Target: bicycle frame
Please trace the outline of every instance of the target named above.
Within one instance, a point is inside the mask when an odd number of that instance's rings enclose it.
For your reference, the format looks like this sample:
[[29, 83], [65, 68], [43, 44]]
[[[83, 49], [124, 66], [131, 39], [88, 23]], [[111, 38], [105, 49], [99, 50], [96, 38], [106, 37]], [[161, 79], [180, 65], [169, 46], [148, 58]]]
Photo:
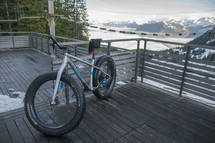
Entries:
[[[93, 72], [94, 68], [98, 69], [99, 70], [105, 74], [106, 75], [110, 77], [111, 77], [110, 75], [105, 72], [100, 68], [96, 66], [94, 66], [94, 60], [95, 62], [94, 56], [93, 54], [92, 62], [90, 63], [83, 60], [66, 52], [64, 55], [64, 58], [62, 63], [60, 67], [58, 72], [57, 77], [55, 84], [54, 91], [51, 104], [54, 105], [55, 103], [56, 105], [55, 100], [57, 96], [57, 92], [60, 82], [61, 77], [63, 73], [63, 72], [68, 64], [69, 64], [76, 75], [80, 80], [84, 86], [85, 88], [85, 90], [89, 90], [92, 91], [98, 88], [101, 84], [101, 82], [97, 87], [93, 87]], [[71, 59], [74, 59], [90, 66], [91, 66], [90, 77], [90, 84], [89, 86], [83, 77], [82, 77], [81, 73], [80, 73]]]

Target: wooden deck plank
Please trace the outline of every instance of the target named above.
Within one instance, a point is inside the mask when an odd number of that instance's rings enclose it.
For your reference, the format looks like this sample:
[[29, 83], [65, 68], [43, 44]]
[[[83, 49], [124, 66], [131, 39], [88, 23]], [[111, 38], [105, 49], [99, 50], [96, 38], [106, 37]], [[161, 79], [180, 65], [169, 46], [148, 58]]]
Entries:
[[[90, 106], [93, 106], [96, 110], [101, 112], [102, 113], [104, 114], [102, 115], [109, 119], [113, 122], [119, 126], [123, 129], [127, 131], [131, 131], [132, 129], [136, 128], [136, 125], [132, 122], [118, 113], [121, 111], [119, 109], [118, 112], [114, 111], [109, 107], [111, 107], [115, 108], [112, 103], [104, 100], [105, 101], [102, 101], [97, 99], [93, 99], [89, 98], [90, 102], [89, 104], [93, 104]], [[104, 106], [104, 104], [107, 104], [108, 105], [106, 109]]]
[[120, 142], [116, 140], [111, 143], [120, 143]]
[[76, 128], [75, 131], [74, 131], [83, 142], [91, 142], [92, 143], [96, 141], [94, 140], [87, 134], [82, 130], [80, 128]]
[[[164, 132], [173, 138], [177, 138], [175, 137], [179, 136], [183, 135], [184, 132], [181, 131], [184, 131], [182, 127], [178, 126], [176, 126], [176, 124], [166, 120], [151, 112], [151, 110], [144, 109], [144, 107], [141, 108], [138, 104], [135, 103], [135, 104], [130, 101], [127, 101], [127, 103], [129, 106], [130, 109], [129, 109], [126, 109], [131, 111], [129, 112], [134, 112], [134, 114], [139, 114], [140, 118], [139, 117], [140, 122], [146, 122], [148, 124], [152, 125], [162, 132]], [[119, 97], [115, 100], [119, 100], [124, 101], [126, 100]], [[183, 139], [179, 138], [176, 139], [183, 141], [184, 141], [184, 137]], [[135, 107], [135, 111], [130, 110], [131, 109], [133, 108], [134, 109]], [[186, 132], [187, 135], [189, 135], [189, 132]], [[177, 130], [177, 132], [173, 132], [176, 130]], [[188, 140], [188, 137], [187, 138]]]
[[132, 142], [128, 140], [124, 137], [121, 137], [116, 140], [120, 143], [132, 143]]
[[29, 122], [25, 116], [24, 119], [25, 123], [28, 127], [36, 142], [41, 143], [48, 143], [48, 140], [46, 138], [46, 136], [45, 136], [38, 131], [34, 128], [33, 127]]
[[100, 143], [100, 142], [104, 143], [108, 142], [107, 141], [96, 133], [95, 130], [94, 130], [90, 127], [84, 122], [83, 121], [80, 125], [80, 127], [83, 131], [84, 129], [88, 135], [92, 138], [94, 138], [92, 139], [96, 141], [94, 142]]
[[21, 143], [25, 142], [24, 141], [16, 125], [14, 121], [10, 121], [6, 123], [6, 124], [8, 131], [9, 134], [11, 138], [12, 142]]
[[[153, 124], [155, 125], [157, 124], [160, 128], [159, 123], [160, 121], [160, 124], [165, 125], [168, 130], [171, 131], [171, 132], [167, 133], [169, 131], [165, 132], [170, 136], [172, 131], [176, 133], [172, 134], [172, 137], [176, 137], [176, 135], [181, 136], [184, 134], [187, 136], [182, 139], [187, 138], [187, 140], [191, 138], [197, 140], [203, 140], [201, 141], [208, 140], [203, 137], [201, 137], [202, 132], [206, 133], [209, 135], [214, 135], [213, 130], [211, 130], [208, 128], [201, 127], [200, 124], [193, 125], [193, 122], [188, 122], [184, 116], [182, 116], [175, 114], [170, 109], [169, 112], [164, 110], [165, 109], [159, 109], [166, 106], [159, 106], [156, 108], [155, 106], [159, 104], [155, 104], [155, 105], [150, 107], [150, 102], [148, 105], [145, 101], [144, 103], [146, 107], [147, 105], [147, 109], [145, 109], [147, 114], [145, 115], [150, 116], [152, 117], [150, 118], [159, 118], [159, 120], [155, 123]], [[141, 94], [131, 90], [127, 90], [123, 92], [121, 90], [121, 93], [127, 93], [132, 92], [135, 94]], [[139, 99], [137, 102], [138, 105], [139, 105], [141, 103]], [[193, 134], [197, 135], [198, 136], [193, 136]], [[151, 112], [151, 115], [148, 113]], [[130, 95], [129, 93], [128, 95]], [[142, 111], [144, 111], [143, 109]], [[163, 129], [162, 127], [161, 129]], [[176, 131], [177, 129], [177, 133]], [[138, 103], [139, 102], [139, 104]]]
[[3, 143], [6, 141], [6, 142], [11, 143], [12, 143], [12, 141], [8, 132], [7, 128], [5, 124], [0, 124], [0, 142]]
[[74, 134], [73, 133], [72, 138], [67, 135], [65, 135], [54, 137], [50, 136], [46, 136], [46, 140], [47, 139], [49, 143], [72, 143], [75, 142], [73, 143], [77, 142], [80, 143], [78, 142], [83, 143], [83, 141], [82, 141]]
[[109, 131], [113, 131], [112, 129], [107, 127], [107, 125], [103, 124], [101, 121], [96, 119], [95, 121], [95, 118], [97, 117], [93, 117], [92, 113], [91, 115], [86, 113], [85, 117], [84, 115], [84, 120], [86, 120], [85, 124], [86, 123], [89, 126], [107, 141], [110, 142], [113, 140], [114, 140], [112, 132]]
[[[71, 132], [65, 135], [65, 136], [71, 140], [71, 142], [76, 143], [85, 143], [73, 132]], [[70, 143], [69, 141], [68, 143]]]
[[[192, 121], [193, 117], [194, 116], [187, 115], [189, 114], [183, 115], [183, 112], [176, 112], [170, 108], [166, 108], [166, 106], [162, 106], [162, 105], [158, 107], [153, 110], [152, 108], [152, 111], [156, 111], [158, 112], [160, 108], [164, 108], [162, 110], [167, 112], [162, 114], [160, 116], [164, 115], [163, 118], [165, 118], [172, 122], [172, 121], [178, 125], [179, 125], [183, 128], [190, 131], [191, 132], [201, 134], [201, 132], [204, 132], [204, 134], [213, 135], [213, 131], [215, 131], [210, 129], [211, 128], [206, 127], [199, 122], [197, 122], [193, 120]], [[198, 136], [194, 138], [200, 137], [199, 138], [198, 140], [200, 139], [204, 140], [204, 137], [200, 138], [201, 135]], [[169, 110], [169, 114], [166, 113], [168, 113], [167, 111]], [[178, 106], [177, 108], [182, 108]], [[148, 99], [143, 99], [146, 100]], [[154, 104], [157, 105], [159, 104]], [[171, 116], [168, 115], [170, 114]]]
[[[185, 98], [181, 98], [176, 95], [171, 96], [163, 96], [157, 100], [155, 99], [154, 99], [157, 103], [157, 101], [161, 101], [169, 104], [166, 104], [171, 106], [169, 107], [177, 107], [180, 103], [181, 107], [182, 108], [177, 108], [180, 110], [187, 111], [184, 113], [188, 112], [192, 114], [192, 115], [196, 115], [204, 117], [206, 116], [207, 117], [214, 118], [213, 113], [214, 115], [214, 108], [207, 106], [203, 105], [200, 103]], [[154, 88], [156, 90], [152, 90], [152, 88], [142, 88], [142, 85], [138, 84], [135, 84], [135, 85], [131, 87], [135, 87], [134, 86], [138, 89], [140, 89], [144, 91], [147, 91], [156, 95], [157, 93], [158, 95], [157, 97], [159, 97], [159, 95], [168, 95], [165, 93], [164, 93], [161, 91]], [[184, 101], [182, 102], [178, 102], [182, 100]], [[147, 86], [147, 85], [145, 86], [150, 87], [149, 85]], [[168, 94], [169, 95], [171, 95], [172, 94]], [[150, 96], [149, 97], [150, 99]], [[176, 99], [178, 100], [175, 100]], [[174, 105], [176, 106], [173, 106]], [[188, 109], [190, 110], [187, 110]]]
[[[8, 55], [7, 57], [4, 57], [8, 59], [5, 61], [10, 61], [8, 62], [3, 62], [4, 60], [2, 61], [2, 65], [4, 66], [2, 70], [4, 71], [7, 77], [8, 78], [6, 79], [11, 81], [10, 85], [11, 87], [9, 88], [20, 89], [18, 90], [23, 90], [23, 88], [21, 86], [25, 85], [23, 84], [19, 84], [18, 82], [23, 80], [14, 80], [16, 79], [14, 78], [19, 79], [20, 76], [17, 75], [17, 73], [19, 73], [17, 66], [16, 68], [16, 63], [14, 67], [14, 64], [15, 62], [10, 58], [12, 57]], [[16, 62], [17, 62], [20, 60], [16, 58]], [[12, 78], [13, 80], [13, 81], [11, 80]], [[15, 59], [14, 56], [13, 58]], [[9, 77], [7, 76], [10, 75]]]
[[109, 142], [107, 141], [109, 137], [111, 137], [107, 132], [106, 134], [106, 130], [105, 132], [101, 127], [100, 129], [100, 126], [96, 124], [92, 121], [87, 119], [88, 118], [84, 118], [84, 121], [86, 125], [90, 128], [97, 134], [99, 135], [97, 136], [101, 136], [99, 137], [103, 138], [101, 139], [106, 141]]
[[[141, 126], [135, 129], [135, 131], [139, 132], [141, 134], [152, 141], [156, 143], [170, 142], [174, 142], [171, 140], [166, 140], [166, 141], [161, 138], [168, 138], [165, 136], [161, 137], [156, 134], [155, 135], [155, 131], [154, 133], [149, 132], [144, 128], [142, 128]], [[141, 125], [145, 127], [146, 126], [148, 125]], [[141, 137], [141, 135], [139, 135], [138, 134], [138, 138], [140, 136]]]
[[[183, 100], [185, 99], [178, 97], [175, 101], [175, 97], [172, 101], [170, 100], [168, 101], [167, 99], [165, 100], [166, 97], [162, 97], [156, 100], [155, 99], [151, 97], [147, 97], [147, 98], [142, 97], [140, 97], [145, 99], [143, 100], [151, 100], [149, 101], [159, 103], [155, 105], [159, 105], [165, 109], [162, 110], [166, 111], [167, 110], [171, 110], [172, 113], [177, 114], [177, 115], [182, 117], [189, 118], [188, 122], [189, 121], [193, 121], [193, 124], [199, 124], [199, 126], [202, 126], [201, 129], [205, 127], [203, 126], [206, 126], [210, 128], [215, 128], [215, 119], [213, 115], [213, 117], [211, 116], [208, 120], [207, 116], [212, 115], [213, 114], [205, 114], [206, 116], [203, 116], [201, 115], [205, 113], [205, 109], [200, 109], [202, 108], [195, 109], [195, 107], [196, 106], [192, 105], [193, 103], [191, 102], [185, 105], [178, 108], [179, 104], [184, 104], [182, 103], [187, 101], [188, 100]], [[160, 93], [152, 93], [155, 94], [155, 95]], [[164, 104], [169, 106], [163, 106], [161, 105], [165, 105]], [[203, 120], [206, 122], [201, 122]], [[196, 102], [195, 104], [197, 104]], [[193, 107], [191, 106], [195, 106]], [[140, 88], [141, 90], [141, 87]], [[184, 101], [181, 101], [182, 100]], [[194, 118], [195, 117], [197, 118]]]
[[[113, 129], [109, 131], [113, 134], [114, 139], [115, 138], [119, 137], [117, 135], [118, 133], [118, 135], [122, 134], [120, 135], [127, 133], [127, 131], [126, 131], [116, 124], [109, 119], [110, 118], [106, 116], [104, 112], [98, 112], [100, 111], [96, 109], [98, 108], [93, 108], [92, 109], [92, 104], [90, 104], [91, 106], [87, 106], [87, 108], [91, 113], [91, 114], [97, 118], [97, 120], [99, 120], [104, 124], [105, 124], [111, 128]], [[109, 114], [108, 116], [110, 116]]]
[[147, 141], [149, 143], [149, 141], [142, 137], [143, 138], [139, 139], [133, 135], [135, 134], [133, 130], [132, 132], [129, 133], [124, 136], [126, 139], [133, 143], [141, 143], [145, 141]]
[[16, 119], [15, 122], [19, 130], [21, 135], [23, 138], [24, 142], [27, 142], [36, 143], [36, 142], [30, 131], [22, 118], [18, 118], [20, 119]]
[[8, 88], [12, 88], [16, 90], [24, 92], [27, 88], [30, 83], [34, 78], [42, 73], [46, 72], [51, 71], [51, 58], [47, 56], [35, 51], [31, 49], [27, 50], [23, 50], [16, 50], [0, 52], [0, 60], [1, 68], [0, 73], [4, 73], [5, 80], [2, 82], [6, 81], [4, 86], [7, 92], [3, 93], [6, 95], [10, 95], [11, 94], [8, 89]]

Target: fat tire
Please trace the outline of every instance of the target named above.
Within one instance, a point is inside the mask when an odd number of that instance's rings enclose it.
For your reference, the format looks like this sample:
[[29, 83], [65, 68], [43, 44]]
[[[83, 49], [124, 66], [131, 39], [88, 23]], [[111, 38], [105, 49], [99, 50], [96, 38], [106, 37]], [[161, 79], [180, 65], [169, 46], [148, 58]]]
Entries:
[[30, 122], [33, 127], [42, 133], [47, 135], [56, 136], [64, 134], [69, 132], [76, 128], [81, 121], [85, 112], [86, 104], [85, 98], [84, 91], [83, 89], [75, 79], [67, 74], [63, 73], [61, 79], [63, 81], [71, 86], [75, 91], [78, 99], [79, 107], [77, 107], [77, 109], [75, 113], [74, 118], [62, 127], [53, 129], [54, 128], [49, 128], [43, 125], [42, 125], [33, 118], [32, 109], [30, 108], [33, 108], [33, 112], [35, 107], [31, 104], [34, 104], [34, 95], [37, 91], [41, 85], [47, 81], [56, 79], [57, 75], [57, 72], [53, 72], [49, 73], [43, 74], [39, 76], [34, 80], [33, 81], [28, 88], [25, 96], [24, 105], [25, 111], [27, 118]]
[[[111, 66], [111, 67], [110, 71], [111, 69], [113, 73], [113, 78], [112, 76], [113, 82], [111, 86], [107, 91], [105, 94], [103, 94], [97, 89], [93, 91], [94, 95], [98, 98], [100, 99], [104, 99], [109, 98], [112, 92], [115, 85], [116, 77], [116, 66], [114, 61], [109, 55], [106, 55], [99, 57], [95, 63], [95, 66], [100, 67], [101, 67], [104, 62], [108, 62]], [[93, 78], [93, 85], [94, 87], [98, 86], [99, 80], [98, 82], [99, 70], [95, 68], [94, 67]]]

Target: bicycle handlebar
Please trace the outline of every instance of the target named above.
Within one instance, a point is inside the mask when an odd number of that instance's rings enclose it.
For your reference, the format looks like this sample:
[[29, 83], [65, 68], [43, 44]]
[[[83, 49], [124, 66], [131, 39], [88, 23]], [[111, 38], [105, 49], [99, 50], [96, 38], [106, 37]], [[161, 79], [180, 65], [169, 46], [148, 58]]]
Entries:
[[67, 47], [60, 46], [57, 42], [55, 38], [51, 35], [50, 34], [50, 38], [53, 42], [53, 47], [55, 43], [60, 49], [66, 49]]
[[[89, 53], [90, 55], [95, 48], [100, 48], [100, 44], [102, 40], [103, 39], [91, 39], [89, 45]], [[70, 47], [66, 46], [63, 46], [59, 45], [55, 38], [51, 35], [49, 36], [50, 38], [53, 42], [53, 48], [55, 48], [54, 45], [56, 44], [59, 48], [60, 49], [64, 49], [68, 51], [69, 52], [74, 52], [74, 49], [69, 48], [71, 49], [67, 49]]]
[[75, 50], [67, 46], [63, 46], [59, 45], [55, 38], [51, 35], [49, 37], [53, 42], [53, 46], [52, 44], [53, 48], [55, 48], [54, 45], [56, 44], [59, 48], [60, 49], [67, 50], [68, 53], [74, 53], [75, 51]]

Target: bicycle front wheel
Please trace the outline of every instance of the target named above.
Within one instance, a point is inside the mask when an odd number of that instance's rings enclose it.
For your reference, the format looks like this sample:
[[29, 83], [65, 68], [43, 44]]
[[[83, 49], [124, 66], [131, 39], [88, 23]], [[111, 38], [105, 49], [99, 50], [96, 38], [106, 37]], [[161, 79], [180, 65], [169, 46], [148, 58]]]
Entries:
[[[109, 56], [107, 55], [105, 55], [101, 57], [96, 61], [95, 66], [99, 67], [101, 69], [101, 70], [96, 69], [97, 68], [94, 68], [94, 72], [93, 83], [94, 87], [100, 85], [97, 89], [93, 91], [95, 96], [98, 98], [103, 99], [110, 97], [112, 91], [114, 87], [116, 78], [116, 68], [114, 60]], [[105, 74], [101, 71], [102, 70], [104, 71], [104, 72], [108, 74], [108, 75]]]
[[57, 72], [50, 73], [44, 74], [36, 78], [30, 85], [26, 93], [25, 98], [25, 109], [26, 115], [28, 119], [33, 126], [35, 128], [39, 131], [45, 134], [50, 135], [60, 135], [68, 132], [74, 129], [80, 122], [84, 114], [85, 110], [85, 98], [83, 90], [79, 84], [70, 76], [64, 73], [61, 78], [60, 83], [57, 94], [58, 95], [55, 101], [55, 105], [51, 104], [55, 83], [56, 78], [57, 76]]

